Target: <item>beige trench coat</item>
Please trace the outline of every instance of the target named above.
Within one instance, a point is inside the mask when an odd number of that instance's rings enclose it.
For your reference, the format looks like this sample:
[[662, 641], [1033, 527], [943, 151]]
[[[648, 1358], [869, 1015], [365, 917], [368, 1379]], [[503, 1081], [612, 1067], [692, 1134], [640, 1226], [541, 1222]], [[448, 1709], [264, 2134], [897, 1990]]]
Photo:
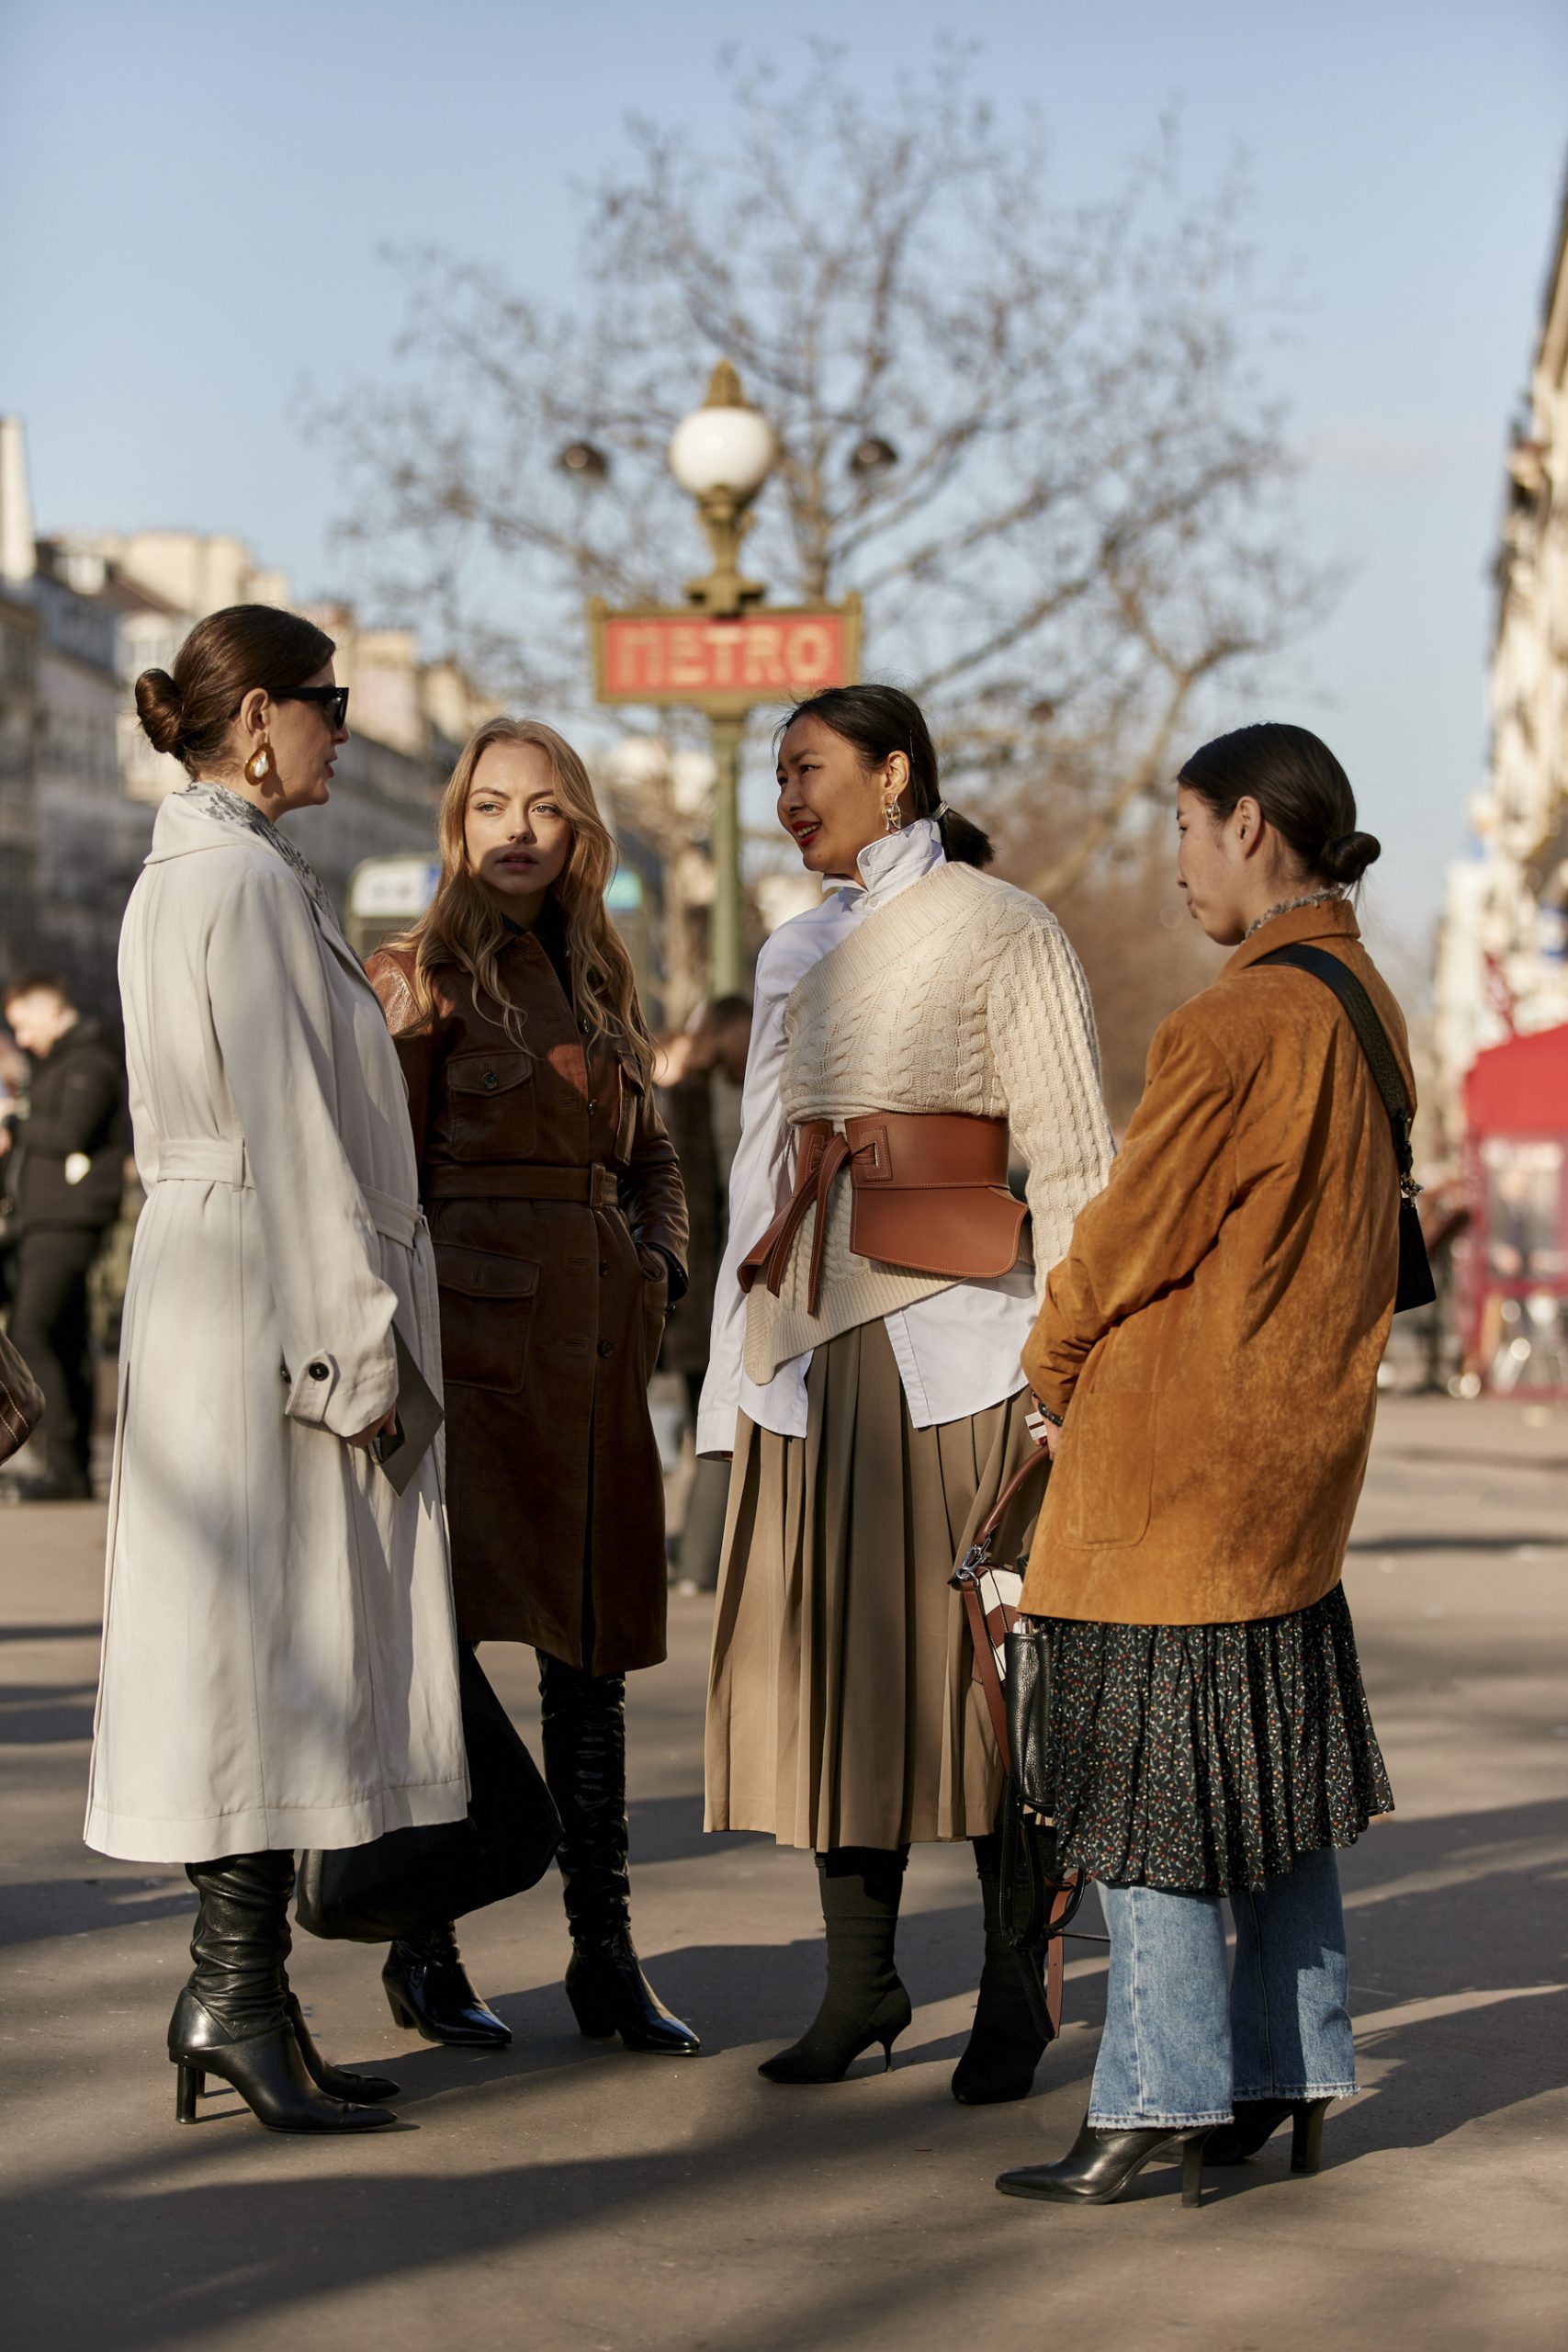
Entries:
[[97, 1851], [152, 1862], [193, 1861], [246, 1850], [362, 1844], [392, 1827], [458, 1818], [467, 1804], [455, 1632], [439, 1464], [433, 1449], [401, 1499], [368, 1455], [344, 1443], [383, 1414], [396, 1393], [393, 1324], [439, 1394], [435, 1294], [400, 1069], [376, 997], [330, 918], [266, 842], [177, 794], [164, 803], [121, 933], [120, 973], [137, 1162], [149, 1196], [136, 1235], [123, 1322], [102, 1667], [85, 1838]]

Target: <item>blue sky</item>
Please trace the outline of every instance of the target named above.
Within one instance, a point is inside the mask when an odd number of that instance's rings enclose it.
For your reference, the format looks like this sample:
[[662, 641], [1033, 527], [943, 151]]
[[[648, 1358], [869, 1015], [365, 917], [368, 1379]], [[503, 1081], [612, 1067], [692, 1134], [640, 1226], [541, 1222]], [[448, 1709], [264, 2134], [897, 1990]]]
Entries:
[[1245, 156], [1259, 282], [1291, 285], [1292, 315], [1272, 364], [1309, 468], [1297, 509], [1310, 546], [1355, 568], [1337, 613], [1273, 680], [1268, 712], [1318, 727], [1344, 758], [1387, 852], [1377, 883], [1383, 916], [1415, 945], [1428, 923], [1482, 770], [1488, 584], [1506, 426], [1525, 383], [1568, 143], [1568, 13], [1557, 0], [1401, 0], [1103, 5], [784, 0], [765, 16], [704, 0], [679, 6], [564, 6], [209, 0], [11, 0], [0, 21], [0, 409], [26, 417], [41, 526], [175, 525], [240, 532], [308, 594], [342, 582], [329, 531], [337, 505], [330, 450], [301, 436], [300, 383], [330, 392], [389, 366], [402, 300], [380, 245], [426, 240], [499, 265], [533, 291], [570, 296], [584, 187], [615, 159], [629, 107], [702, 129], [718, 45], [762, 21], [774, 57], [819, 34], [847, 43], [849, 67], [868, 95], [924, 58], [950, 27], [983, 44], [977, 76], [1003, 115], [1028, 99], [1052, 130], [1055, 196], [1104, 193], [1174, 105], [1194, 188]]

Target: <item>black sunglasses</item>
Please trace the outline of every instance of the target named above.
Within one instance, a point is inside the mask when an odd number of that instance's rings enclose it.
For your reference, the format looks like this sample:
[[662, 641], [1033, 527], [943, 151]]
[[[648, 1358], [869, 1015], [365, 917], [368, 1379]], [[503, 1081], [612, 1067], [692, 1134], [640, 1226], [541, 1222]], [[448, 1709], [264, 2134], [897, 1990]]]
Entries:
[[330, 686], [304, 687], [276, 692], [272, 698], [277, 701], [298, 701], [314, 704], [320, 708], [328, 724], [334, 731], [344, 725], [350, 693], [348, 686]]

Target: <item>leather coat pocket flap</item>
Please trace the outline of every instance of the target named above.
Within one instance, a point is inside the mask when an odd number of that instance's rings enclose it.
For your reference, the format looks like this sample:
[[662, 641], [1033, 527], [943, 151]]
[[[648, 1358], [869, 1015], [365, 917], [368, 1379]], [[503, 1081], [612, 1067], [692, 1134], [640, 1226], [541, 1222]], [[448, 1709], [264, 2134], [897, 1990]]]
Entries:
[[434, 1249], [439, 1287], [474, 1297], [502, 1300], [532, 1297], [537, 1290], [539, 1270], [536, 1263], [517, 1260], [500, 1253], [438, 1242]]
[[444, 1075], [446, 1087], [455, 1095], [483, 1097], [502, 1093], [533, 1079], [533, 1057], [525, 1052], [499, 1052], [479, 1051], [452, 1056], [446, 1064]]

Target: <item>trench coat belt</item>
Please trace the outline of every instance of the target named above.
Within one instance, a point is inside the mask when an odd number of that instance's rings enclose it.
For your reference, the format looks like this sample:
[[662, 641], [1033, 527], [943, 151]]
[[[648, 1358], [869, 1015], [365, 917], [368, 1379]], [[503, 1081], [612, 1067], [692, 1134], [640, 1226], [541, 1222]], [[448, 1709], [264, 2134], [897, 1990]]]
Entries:
[[[156, 1182], [186, 1181], [221, 1183], [236, 1191], [254, 1190], [254, 1181], [243, 1137], [220, 1138], [164, 1138], [159, 1144]], [[374, 1229], [382, 1237], [412, 1250], [422, 1218], [418, 1208], [364, 1183], [360, 1189]]]
[[962, 1279], [992, 1279], [1007, 1272], [1018, 1260], [1027, 1205], [1014, 1199], [1007, 1186], [1007, 1121], [959, 1114], [874, 1114], [846, 1119], [842, 1132], [825, 1120], [800, 1124], [795, 1185], [789, 1200], [738, 1269], [741, 1289], [750, 1291], [760, 1275], [777, 1296], [793, 1247], [808, 1210], [815, 1209], [807, 1311], [818, 1312], [831, 1188], [847, 1168], [852, 1190], [851, 1247], [856, 1253], [882, 1263]]
[[426, 1201], [495, 1199], [573, 1203], [596, 1208], [619, 1206], [617, 1172], [611, 1164], [556, 1165], [512, 1161], [494, 1163], [441, 1163], [425, 1167], [424, 1190]]

